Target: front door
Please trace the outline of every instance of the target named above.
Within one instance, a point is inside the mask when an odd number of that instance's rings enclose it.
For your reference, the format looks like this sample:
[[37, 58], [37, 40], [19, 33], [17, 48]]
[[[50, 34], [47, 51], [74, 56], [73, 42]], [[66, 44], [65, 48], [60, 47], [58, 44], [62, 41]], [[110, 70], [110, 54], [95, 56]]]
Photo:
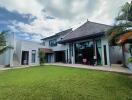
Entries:
[[22, 51], [22, 55], [21, 64], [24, 65], [28, 65], [29, 57], [29, 51]]

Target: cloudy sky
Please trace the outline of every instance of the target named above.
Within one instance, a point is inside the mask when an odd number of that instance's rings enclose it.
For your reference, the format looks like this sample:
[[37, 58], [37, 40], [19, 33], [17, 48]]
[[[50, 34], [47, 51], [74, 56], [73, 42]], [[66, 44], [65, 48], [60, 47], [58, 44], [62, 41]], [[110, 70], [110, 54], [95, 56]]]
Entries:
[[117, 15], [122, 4], [123, 5], [126, 1], [130, 2], [132, 0], [0, 0], [0, 31], [3, 30], [10, 30], [15, 33], [16, 33], [18, 37], [25, 39], [28, 39], [38, 41], [40, 38], [52, 35], [58, 32], [66, 29], [71, 28], [75, 29], [76, 28], [82, 24], [88, 19], [90, 21], [111, 25], [114, 23], [114, 19]]

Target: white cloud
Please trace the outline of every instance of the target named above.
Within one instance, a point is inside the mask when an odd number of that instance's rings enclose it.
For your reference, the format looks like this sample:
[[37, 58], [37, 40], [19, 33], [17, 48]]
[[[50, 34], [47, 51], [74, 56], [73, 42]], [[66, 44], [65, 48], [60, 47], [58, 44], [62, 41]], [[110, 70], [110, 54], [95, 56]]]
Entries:
[[40, 3], [36, 0], [20, 0], [22, 1], [18, 0], [0, 0], [0, 6], [4, 7], [10, 11], [16, 11], [22, 14], [32, 14], [34, 16], [38, 16], [38, 18], [41, 14], [41, 12], [43, 8], [42, 4], [41, 6]]
[[[18, 13], [25, 14], [30, 14], [36, 17], [37, 18], [30, 23], [29, 24], [25, 24], [21, 22], [13, 22], [13, 26], [9, 26], [15, 31], [18, 31], [14, 29], [16, 28], [16, 27], [20, 29], [20, 30], [31, 34], [35, 33], [36, 34], [40, 34], [44, 36], [48, 36], [60, 31], [71, 27], [75, 28], [82, 24], [83, 23], [88, 19], [95, 22], [98, 22], [106, 24], [112, 24], [114, 21], [115, 16], [117, 16], [120, 6], [124, 4], [124, 3], [128, 1], [130, 2], [132, 0], [20, 0], [0, 0], [0, 6], [4, 7], [10, 11], [17, 11]], [[46, 16], [52, 16], [56, 19], [47, 19]], [[44, 11], [45, 9], [45, 13]]]

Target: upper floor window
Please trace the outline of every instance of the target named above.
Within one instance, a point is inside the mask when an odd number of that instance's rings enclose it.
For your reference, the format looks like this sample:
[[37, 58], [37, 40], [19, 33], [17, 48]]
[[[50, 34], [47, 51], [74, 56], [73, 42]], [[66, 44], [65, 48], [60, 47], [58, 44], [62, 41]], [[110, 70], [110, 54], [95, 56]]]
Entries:
[[53, 47], [56, 46], [57, 46], [57, 39], [54, 39], [49, 41], [49, 46]]
[[43, 40], [42, 45], [45, 46], [45, 41], [44, 42]]

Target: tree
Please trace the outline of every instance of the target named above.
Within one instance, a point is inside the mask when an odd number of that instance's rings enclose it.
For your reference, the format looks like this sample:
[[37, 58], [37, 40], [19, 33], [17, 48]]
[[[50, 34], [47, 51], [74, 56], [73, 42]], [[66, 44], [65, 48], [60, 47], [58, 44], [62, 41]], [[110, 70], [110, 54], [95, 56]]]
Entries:
[[131, 35], [132, 33], [131, 34], [132, 30], [132, 0], [131, 3], [126, 2], [126, 4], [121, 7], [121, 11], [120, 11], [118, 16], [116, 17], [116, 21], [114, 26], [108, 30], [107, 34], [109, 43], [111, 45], [120, 45], [122, 46], [123, 56], [123, 66], [125, 66], [125, 57], [123, 47], [124, 49], [124, 43], [125, 43], [127, 39], [128, 38], [124, 39], [123, 43], [121, 40], [121, 36], [128, 34], [129, 35], [125, 37], [127, 37]]
[[132, 49], [132, 45], [130, 45], [129, 49], [131, 56], [129, 59], [128, 57], [128, 62], [132, 63]]
[[44, 51], [40, 49], [39, 52], [39, 59], [40, 65], [43, 65], [45, 61], [44, 58], [45, 60], [45, 55]]
[[7, 50], [7, 49], [12, 48], [11, 46], [7, 46], [6, 43], [6, 39], [7, 31], [4, 31], [0, 32], [0, 54], [1, 54]]
[[125, 20], [132, 21], [132, 0], [131, 3], [126, 2], [125, 5], [124, 4], [121, 8], [121, 10], [117, 18], [115, 19], [118, 20]]

